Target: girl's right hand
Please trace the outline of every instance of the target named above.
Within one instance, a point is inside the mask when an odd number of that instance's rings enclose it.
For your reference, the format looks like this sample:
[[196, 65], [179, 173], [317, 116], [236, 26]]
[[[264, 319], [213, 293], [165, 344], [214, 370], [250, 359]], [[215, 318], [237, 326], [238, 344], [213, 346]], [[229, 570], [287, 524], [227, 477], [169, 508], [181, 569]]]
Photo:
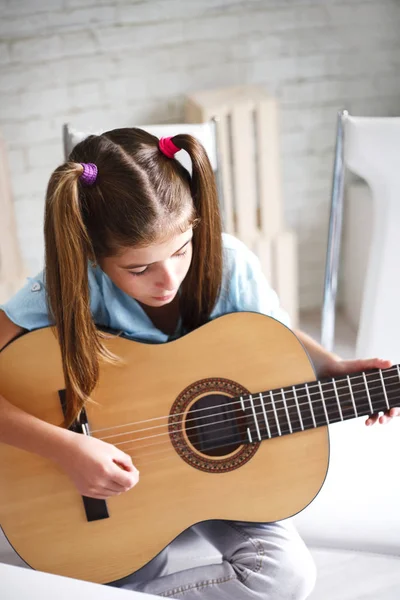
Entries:
[[69, 432], [72, 434], [67, 443], [62, 445], [59, 455], [55, 457], [55, 460], [72, 480], [81, 495], [101, 499], [105, 499], [129, 490], [139, 482], [139, 472], [134, 466], [130, 456], [112, 445], [96, 438], [85, 435]]

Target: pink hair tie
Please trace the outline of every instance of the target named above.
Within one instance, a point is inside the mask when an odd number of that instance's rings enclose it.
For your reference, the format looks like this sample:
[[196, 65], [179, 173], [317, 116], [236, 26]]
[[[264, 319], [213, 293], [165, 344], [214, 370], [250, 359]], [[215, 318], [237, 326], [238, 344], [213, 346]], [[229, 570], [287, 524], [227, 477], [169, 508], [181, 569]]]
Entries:
[[83, 171], [79, 178], [83, 185], [92, 186], [96, 181], [97, 176], [98, 172], [97, 166], [93, 163], [79, 163], [83, 166]]
[[180, 151], [180, 147], [179, 149], [172, 141], [172, 137], [162, 137], [159, 141], [159, 148], [162, 153], [169, 158], [173, 158], [176, 153]]

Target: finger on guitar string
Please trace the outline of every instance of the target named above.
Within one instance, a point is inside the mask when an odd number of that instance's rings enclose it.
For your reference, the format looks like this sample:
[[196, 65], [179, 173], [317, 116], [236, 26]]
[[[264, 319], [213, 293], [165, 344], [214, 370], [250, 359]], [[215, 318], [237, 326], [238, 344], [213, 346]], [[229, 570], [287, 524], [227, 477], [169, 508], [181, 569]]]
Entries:
[[380, 413], [375, 413], [371, 415], [366, 419], [365, 424], [368, 426], [374, 425], [378, 420], [380, 415]]
[[387, 424], [391, 421], [392, 421], [393, 416], [392, 418], [388, 413], [387, 411], [380, 416], [378, 420], [380, 424]]
[[394, 407], [385, 413], [386, 414], [391, 418], [395, 417], [400, 416], [400, 407]]
[[[120, 491], [126, 491], [132, 488], [138, 483], [139, 479], [139, 472], [136, 467], [132, 463], [132, 467], [130, 470], [129, 468], [130, 474], [126, 473], [124, 469], [119, 466], [119, 464], [114, 461], [114, 467], [110, 473], [111, 481], [117, 485], [120, 489]], [[128, 454], [129, 459], [131, 462], [131, 458]]]
[[365, 422], [367, 426], [373, 425], [379, 421], [380, 424], [387, 424], [391, 422], [393, 418], [400, 415], [400, 408], [391, 408], [389, 411], [376, 413], [370, 416]]

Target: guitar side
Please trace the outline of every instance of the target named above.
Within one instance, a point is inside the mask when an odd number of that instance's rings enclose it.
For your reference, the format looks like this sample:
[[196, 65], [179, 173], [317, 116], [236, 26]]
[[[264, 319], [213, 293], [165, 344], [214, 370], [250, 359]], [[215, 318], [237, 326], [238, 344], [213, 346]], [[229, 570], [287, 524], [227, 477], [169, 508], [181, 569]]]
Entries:
[[[264, 522], [279, 520], [296, 514], [311, 502], [322, 486], [328, 468], [329, 446], [327, 428], [322, 427], [261, 442], [255, 453], [239, 465], [234, 452], [224, 458], [227, 468], [222, 472], [212, 472], [211, 468], [222, 458], [196, 453], [210, 469], [200, 468], [182, 458], [171, 440], [170, 420], [168, 416], [175, 401], [195, 383], [222, 380], [232, 381], [252, 393], [314, 380], [314, 372], [304, 348], [291, 331], [275, 320], [255, 313], [235, 313], [218, 318], [179, 340], [163, 345], [140, 344], [121, 338], [110, 339], [106, 344], [125, 361], [119, 366], [103, 365], [98, 386], [87, 409], [90, 426], [95, 435], [117, 445], [131, 456], [140, 473], [140, 483], [129, 492], [107, 500], [109, 519], [87, 522], [82, 499], [67, 476], [53, 462], [0, 443], [0, 524], [14, 549], [33, 568], [101, 583], [113, 581], [134, 572], [148, 562], [185, 529], [200, 521], [218, 519]], [[51, 328], [24, 335], [0, 353], [1, 392], [11, 402], [28, 412], [55, 425], [63, 421], [58, 393], [64, 386], [59, 349]], [[186, 433], [185, 442], [190, 450], [190, 440]], [[133, 424], [126, 428], [118, 428], [123, 423]]]

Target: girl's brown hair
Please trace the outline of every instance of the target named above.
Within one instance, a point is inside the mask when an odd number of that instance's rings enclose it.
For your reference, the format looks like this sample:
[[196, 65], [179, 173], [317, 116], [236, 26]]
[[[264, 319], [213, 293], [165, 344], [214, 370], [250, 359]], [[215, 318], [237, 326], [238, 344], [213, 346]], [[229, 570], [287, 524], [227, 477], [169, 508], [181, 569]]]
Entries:
[[[55, 170], [50, 179], [46, 197], [44, 236], [45, 240], [45, 278], [49, 311], [55, 323], [61, 351], [68, 401], [66, 419], [68, 424], [77, 418], [98, 381], [100, 359], [111, 361], [115, 360], [104, 344], [104, 334], [97, 329], [91, 314], [88, 275], [89, 262], [117, 254], [127, 247], [147, 246], [188, 229], [193, 224], [193, 256], [190, 268], [181, 286], [180, 311], [184, 330], [190, 331], [205, 323], [209, 318], [220, 291], [222, 276], [222, 255], [221, 222], [214, 175], [204, 147], [191, 135], [177, 135], [171, 139], [177, 147], [186, 150], [192, 160], [192, 176], [177, 160], [168, 158], [158, 149], [158, 138], [140, 129], [126, 128], [110, 131], [98, 136], [90, 136], [75, 147], [66, 163]], [[83, 186], [79, 178], [83, 170], [81, 163], [94, 163], [99, 170], [94, 186]]]

